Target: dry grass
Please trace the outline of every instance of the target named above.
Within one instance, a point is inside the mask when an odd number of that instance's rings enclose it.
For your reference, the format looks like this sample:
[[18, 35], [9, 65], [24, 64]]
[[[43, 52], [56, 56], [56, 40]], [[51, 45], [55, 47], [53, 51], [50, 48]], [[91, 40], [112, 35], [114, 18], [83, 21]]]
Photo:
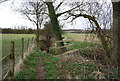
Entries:
[[99, 40], [95, 34], [89, 34], [85, 35], [87, 34], [83, 34], [71, 33], [65, 33], [63, 36], [69, 39], [75, 39], [73, 40], [84, 42], [82, 41], [91, 42], [91, 41], [94, 42], [99, 42]]

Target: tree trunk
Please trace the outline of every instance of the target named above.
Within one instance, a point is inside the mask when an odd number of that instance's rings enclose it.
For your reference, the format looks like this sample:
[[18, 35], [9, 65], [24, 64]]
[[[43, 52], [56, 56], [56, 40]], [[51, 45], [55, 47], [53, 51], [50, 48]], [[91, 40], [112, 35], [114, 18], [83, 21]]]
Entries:
[[[55, 36], [56, 40], [59, 41], [57, 40], [62, 40], [61, 31], [60, 26], [59, 28], [59, 23], [54, 9], [52, 2], [46, 2], [46, 3], [48, 7], [49, 15], [51, 22], [52, 26]], [[57, 45], [62, 46], [64, 46], [64, 44], [65, 43], [61, 42]], [[62, 51], [64, 51], [63, 48]]]
[[[117, 59], [117, 63], [118, 62], [120, 62], [120, 2], [113, 2], [113, 29], [114, 39], [115, 53]], [[118, 68], [120, 68], [120, 64], [118, 63]], [[120, 73], [120, 69], [119, 72], [117, 73]]]
[[[91, 21], [94, 22], [97, 27], [96, 28], [97, 35], [99, 38], [101, 42], [101, 44], [102, 44], [108, 58], [109, 60], [111, 58], [110, 51], [108, 46], [108, 42], [106, 40], [104, 36], [104, 33], [101, 28], [99, 24], [96, 19], [92, 16], [84, 14], [80, 14], [76, 16], [76, 18], [82, 16], [85, 18], [87, 18]], [[73, 15], [72, 13], [71, 15]]]
[[36, 45], [39, 46], [39, 39], [40, 35], [39, 34], [39, 27], [38, 23], [36, 24], [37, 28], [36, 39]]
[[39, 39], [40, 35], [39, 30], [39, 8], [37, 3], [36, 15], [36, 21], [37, 19], [36, 24], [37, 28], [36, 39], [36, 45], [39, 46]]

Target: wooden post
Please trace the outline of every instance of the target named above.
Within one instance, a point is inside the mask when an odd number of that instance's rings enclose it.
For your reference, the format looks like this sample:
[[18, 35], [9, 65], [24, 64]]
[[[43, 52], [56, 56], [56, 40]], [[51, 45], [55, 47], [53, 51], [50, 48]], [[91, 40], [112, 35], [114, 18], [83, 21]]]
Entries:
[[14, 49], [15, 51], [14, 47], [15, 43], [14, 41], [11, 41], [11, 54], [10, 58], [12, 63], [12, 68], [10, 72], [10, 78], [13, 79], [14, 77], [14, 72], [15, 60]]
[[28, 40], [27, 51], [29, 47], [29, 39], [28, 37]]
[[57, 42], [55, 40], [55, 52], [57, 55]]
[[24, 57], [24, 38], [22, 38], [22, 60]]
[[74, 50], [74, 40], [72, 40], [73, 48]]
[[59, 47], [61, 46], [57, 45], [60, 43], [57, 41], [55, 43], [55, 52], [56, 54], [60, 54], [61, 52], [60, 48]]
[[34, 39], [34, 38], [33, 36], [32, 39], [32, 43]]

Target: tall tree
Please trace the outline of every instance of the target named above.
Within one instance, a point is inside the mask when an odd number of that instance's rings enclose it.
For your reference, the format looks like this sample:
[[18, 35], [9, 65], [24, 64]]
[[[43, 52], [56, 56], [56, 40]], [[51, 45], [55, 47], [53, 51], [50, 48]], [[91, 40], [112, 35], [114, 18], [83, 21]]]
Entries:
[[[56, 40], [62, 40], [61, 32], [59, 24], [56, 13], [55, 14], [55, 10], [52, 2], [46, 2], [46, 3], [48, 7], [49, 15], [52, 26], [53, 30], [54, 31]], [[64, 43], [62, 42], [58, 44], [60, 45], [58, 46], [64, 46]]]
[[[55, 12], [54, 5], [53, 7], [53, 2], [46, 2], [46, 4], [48, 7], [49, 15], [52, 27], [53, 30], [55, 35], [55, 39], [58, 40], [56, 41], [63, 40], [61, 35], [61, 31], [60, 26], [58, 21], [57, 16]], [[59, 42], [58, 44], [57, 42], [57, 46], [64, 46], [64, 43], [63, 42]], [[65, 48], [62, 48], [58, 51], [61, 53], [65, 51]]]

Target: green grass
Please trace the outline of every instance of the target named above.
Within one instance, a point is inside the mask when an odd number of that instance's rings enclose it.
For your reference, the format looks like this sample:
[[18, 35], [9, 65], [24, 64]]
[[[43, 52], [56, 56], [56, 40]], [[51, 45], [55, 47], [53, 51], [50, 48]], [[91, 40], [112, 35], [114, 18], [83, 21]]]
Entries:
[[88, 42], [86, 42], [74, 41], [74, 49], [78, 49], [83, 50], [87, 48], [88, 47], [95, 47], [99, 45], [100, 47], [100, 44]]
[[[90, 47], [94, 47], [98, 46], [101, 47], [101, 44], [97, 43], [87, 42], [77, 41], [71, 42], [73, 41], [69, 41], [69, 43], [67, 43], [67, 45], [74, 44], [74, 48], [73, 46], [69, 46], [67, 47], [67, 51], [77, 49], [79, 49], [83, 51], [87, 48]], [[50, 49], [50, 53], [54, 55], [58, 55], [55, 53], [55, 48], [51, 47]]]
[[39, 53], [31, 53], [30, 56], [28, 56], [26, 60], [24, 62], [24, 69], [23, 69], [18, 73], [15, 75], [15, 79], [36, 79], [37, 68], [36, 70], [37, 66], [37, 62], [38, 62], [40, 58], [38, 57], [40, 56]]
[[[111, 78], [118, 78], [119, 75], [118, 74], [116, 69], [115, 68], [111, 69], [110, 68], [106, 68], [99, 66], [99, 62], [98, 64], [93, 62], [89, 62], [81, 64], [77, 63], [73, 63], [69, 62], [65, 63], [63, 61], [62, 66], [64, 67], [59, 67], [60, 64], [58, 64], [60, 59], [60, 58], [53, 57], [51, 54], [47, 54], [40, 51], [39, 50], [38, 48], [34, 48], [35, 52], [34, 51], [33, 55], [29, 56], [27, 60], [25, 62], [25, 66], [27, 69], [20, 71], [16, 76], [17, 79], [25, 79], [23, 78], [30, 79], [36, 79], [37, 67], [36, 63], [37, 63], [39, 59], [37, 58], [43, 58], [43, 59], [45, 62], [44, 70], [48, 72], [45, 74], [45, 78], [48, 79], [58, 79], [56, 78], [65, 79], [68, 75], [72, 78], [70, 79], [76, 79], [76, 77], [79, 79], [98, 79], [100, 76], [98, 70], [99, 71], [102, 73], [102, 76], [108, 79]], [[68, 38], [72, 38], [73, 37], [77, 39], [74, 42], [74, 49], [80, 49], [83, 53], [81, 54], [87, 54], [86, 52], [86, 48], [93, 47], [93, 48], [97, 46], [101, 48], [101, 45], [99, 43], [85, 42], [79, 40], [79, 38], [80, 36], [82, 40], [85, 35], [83, 34], [79, 34], [75, 37], [76, 34], [70, 34], [69, 33]], [[51, 48], [52, 53], [56, 52], [54, 48]], [[93, 51], [92, 49], [91, 51], [87, 52], [91, 55]], [[98, 73], [93, 74], [94, 72], [98, 72]], [[69, 43], [71, 43], [70, 41]], [[69, 48], [71, 48], [70, 46]], [[91, 60], [90, 58], [89, 60]]]
[[59, 59], [60, 58], [53, 57], [48, 60], [50, 61], [45, 62], [45, 66], [44, 69], [48, 72], [45, 74], [45, 78], [48, 79], [56, 79], [58, 75], [57, 74], [59, 68], [58, 67], [56, 64], [56, 63]]
[[[66, 72], [71, 72], [71, 73], [70, 75], [73, 80], [74, 78], [75, 80], [76, 76], [80, 79], [94, 79], [99, 77], [101, 76], [96, 73], [94, 76], [93, 72], [95, 71], [99, 71], [98, 70], [103, 73], [103, 76], [108, 79], [111, 78], [115, 78], [117, 77], [118, 79], [119, 74], [118, 76], [117, 69], [116, 71], [114, 67], [113, 69], [115, 70], [110, 70], [110, 68], [102, 68], [99, 66], [99, 62], [98, 64], [93, 63], [79, 64], [75, 63], [71, 63], [67, 62], [65, 65], [63, 62], [63, 67], [65, 68], [59, 71], [59, 75], [62, 75], [58, 77], [62, 78], [66, 78], [64, 77], [68, 75], [65, 75], [68, 73]], [[74, 41], [74, 50], [75, 49], [80, 49], [82, 53], [81, 54], [84, 58], [84, 56], [86, 57], [87, 55], [87, 58], [87, 59], [92, 60], [91, 55], [93, 55], [94, 53], [92, 52], [98, 51], [93, 49], [96, 48], [102, 48], [101, 44], [97, 43], [88, 42]], [[113, 74], [106, 73], [106, 71], [105, 70], [109, 71]], [[90, 50], [85, 50], [88, 48], [94, 48]], [[56, 50], [52, 48], [51, 51], [53, 52]], [[70, 44], [73, 42], [69, 42]], [[69, 47], [69, 48], [73, 48], [73, 47]], [[90, 54], [90, 57], [88, 57], [89, 56]]]
[[[107, 74], [106, 69], [100, 67], [97, 63], [96, 65], [94, 62], [89, 63], [91, 62], [81, 64], [68, 62], [67, 63], [63, 63], [63, 66], [61, 67], [64, 67], [64, 71], [62, 72], [67, 72], [63, 75], [61, 76], [67, 76], [67, 75], [71, 76], [71, 79], [76, 79], [77, 76], [77, 79], [98, 79], [102, 76], [100, 74], [101, 72], [103, 78], [104, 77], [107, 79], [114, 78], [118, 78], [119, 76], [117, 72], [117, 70], [113, 69], [115, 70], [109, 69], [110, 70], [107, 69], [109, 71]], [[110, 75], [109, 73], [110, 71], [111, 73]]]
[[[68, 78], [69, 75], [71, 78], [72, 79], [76, 79], [77, 76], [77, 79], [98, 79], [101, 75], [98, 74], [100, 73], [95, 73], [94, 75], [94, 72], [96, 72], [100, 71], [102, 74], [102, 76], [108, 79], [111, 78], [118, 78], [119, 75], [117, 74], [117, 70], [113, 69], [108, 69], [110, 70], [107, 69], [109, 71], [113, 74], [106, 73], [106, 70], [105, 68], [100, 67], [99, 64], [97, 64], [93, 62], [81, 63], [82, 64], [70, 62], [64, 62], [66, 63], [62, 62], [61, 65], [63, 67], [60, 67], [60, 58], [54, 57], [50, 54], [47, 54], [43, 52], [39, 51], [39, 48], [34, 48], [34, 53], [30, 54], [30, 57], [29, 55], [25, 61], [24, 60], [25, 68], [23, 70], [16, 74], [15, 79], [35, 79], [37, 78], [36, 73], [37, 75], [37, 66], [38, 68], [37, 64], [41, 58], [45, 63], [44, 65], [44, 69], [47, 73], [44, 75], [45, 79], [64, 79]], [[90, 45], [91, 47], [91, 44], [87, 44]], [[93, 47], [95, 46], [93, 45], [92, 45]]]
[[[30, 57], [29, 55], [26, 60], [24, 62], [24, 69], [20, 71], [20, 72], [15, 75], [15, 79], [36, 79], [37, 78], [36, 74], [37, 76], [37, 66], [38, 68], [37, 64], [40, 59], [43, 58], [43, 62], [44, 60], [45, 62], [44, 70], [47, 71], [47, 74], [45, 74], [45, 78], [48, 79], [54, 79], [58, 76], [56, 75], [57, 71], [57, 68], [56, 63], [59, 59], [55, 57], [52, 56], [52, 55], [44, 53], [44, 52], [39, 51], [39, 49], [38, 48], [34, 48], [35, 52], [31, 54], [30, 53]], [[48, 61], [45, 61], [46, 60]]]
[[11, 41], [15, 41], [15, 54], [20, 54], [21, 50], [22, 50], [21, 47], [22, 43], [21, 45], [22, 41], [22, 38], [25, 38], [25, 42], [24, 40], [25, 44], [25, 49], [27, 45], [27, 42], [28, 38], [31, 38], [35, 36], [32, 34], [2, 34], [2, 57], [6, 56], [6, 55], [10, 54], [10, 47], [11, 49], [10, 45]]
[[[95, 64], [91, 63], [83, 64], [69, 63], [63, 65], [66, 65], [64, 66], [66, 71], [71, 73], [70, 74], [70, 75], [72, 79], [75, 79], [76, 76], [80, 79], [95, 79], [95, 76], [94, 75], [90, 75], [93, 71], [98, 70], [98, 68]], [[67, 73], [66, 72], [66, 74], [67, 74]], [[91, 77], [92, 78], [90, 78], [90, 77]]]
[[[54, 57], [50, 54], [47, 54], [40, 51], [36, 48], [36, 52], [37, 50], [40, 55], [40, 58], [43, 58], [44, 63], [45, 61], [44, 65], [45, 63], [44, 70], [48, 72], [44, 75], [45, 79], [56, 79], [58, 75], [57, 76], [58, 69], [59, 69], [57, 65], [56, 65], [59, 59], [59, 58]], [[39, 53], [40, 52], [42, 53]]]

